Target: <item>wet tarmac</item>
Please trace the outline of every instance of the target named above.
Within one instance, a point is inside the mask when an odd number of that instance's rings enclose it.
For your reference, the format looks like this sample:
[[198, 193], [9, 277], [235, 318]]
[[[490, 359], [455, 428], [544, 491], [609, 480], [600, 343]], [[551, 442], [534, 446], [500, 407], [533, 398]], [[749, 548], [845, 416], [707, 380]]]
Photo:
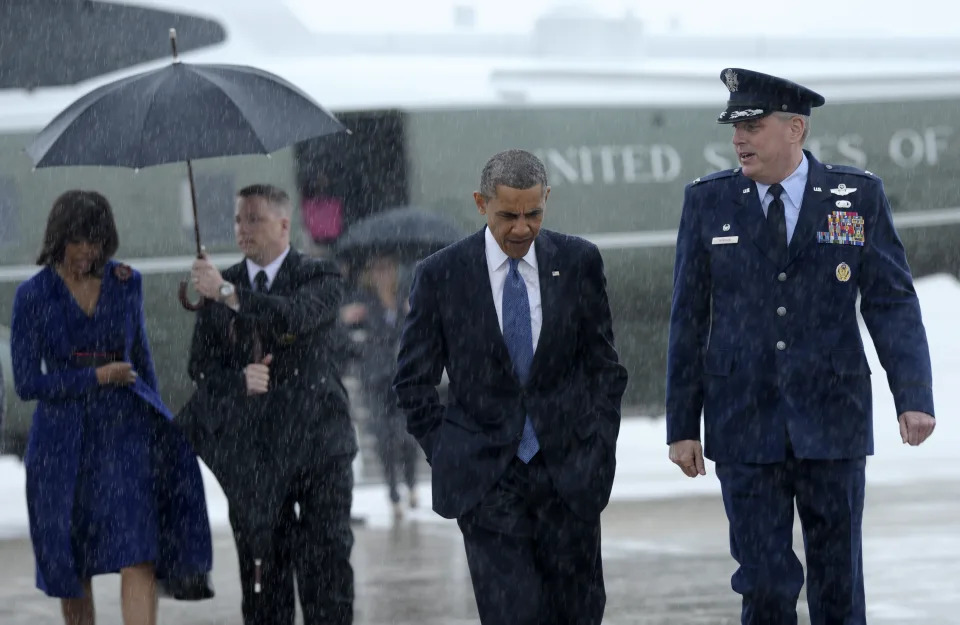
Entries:
[[[723, 625], [739, 623], [739, 598], [730, 591], [729, 579], [736, 565], [727, 553], [726, 522], [718, 496], [649, 501], [615, 502], [605, 511], [603, 533], [608, 601], [605, 625]], [[960, 605], [960, 503], [956, 482], [936, 482], [922, 485], [868, 488], [864, 548], [869, 622], [873, 625], [947, 625], [960, 622], [955, 606]], [[457, 526], [420, 509], [392, 527], [355, 527], [356, 545], [353, 556], [357, 582], [356, 625], [455, 625], [479, 622]], [[46, 598], [34, 588], [32, 551], [27, 540], [0, 541], [0, 625], [41, 625], [61, 623], [58, 601]], [[235, 553], [230, 532], [217, 532], [214, 577], [218, 597], [201, 603], [160, 602], [160, 623], [183, 625], [222, 625], [241, 623]], [[97, 578], [94, 583], [99, 623], [119, 623], [119, 576]], [[809, 624], [801, 598], [800, 624]], [[796, 545], [802, 545], [797, 526]]]

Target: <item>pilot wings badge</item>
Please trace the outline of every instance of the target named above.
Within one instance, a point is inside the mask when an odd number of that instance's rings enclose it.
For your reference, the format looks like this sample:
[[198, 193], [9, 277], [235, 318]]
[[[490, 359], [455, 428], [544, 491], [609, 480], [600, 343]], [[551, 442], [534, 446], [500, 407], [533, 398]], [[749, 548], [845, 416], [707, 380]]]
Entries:
[[845, 184], [841, 183], [838, 187], [830, 190], [831, 193], [841, 196], [845, 196], [852, 193], [856, 192], [858, 188], [848, 188]]
[[738, 87], [738, 77], [735, 71], [728, 69], [724, 74], [724, 81], [729, 91], [733, 92], [737, 91]]

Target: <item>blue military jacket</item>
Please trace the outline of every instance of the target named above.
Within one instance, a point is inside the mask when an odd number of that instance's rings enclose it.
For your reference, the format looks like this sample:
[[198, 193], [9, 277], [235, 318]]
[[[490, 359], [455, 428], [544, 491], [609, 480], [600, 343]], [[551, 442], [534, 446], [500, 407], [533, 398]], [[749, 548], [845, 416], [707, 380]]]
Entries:
[[852, 167], [821, 164], [808, 151], [809, 173], [797, 224], [785, 258], [777, 258], [754, 182], [735, 169], [716, 173], [687, 185], [678, 237], [669, 338], [667, 385], [667, 442], [700, 438], [700, 415], [704, 414], [704, 455], [717, 462], [771, 463], [784, 460], [789, 442], [797, 457], [817, 459], [857, 458], [873, 453], [871, 372], [864, 351], [857, 320], [857, 301], [888, 378], [898, 414], [913, 409], [933, 414], [932, 377], [927, 342], [912, 278], [881, 182], [875, 175]]

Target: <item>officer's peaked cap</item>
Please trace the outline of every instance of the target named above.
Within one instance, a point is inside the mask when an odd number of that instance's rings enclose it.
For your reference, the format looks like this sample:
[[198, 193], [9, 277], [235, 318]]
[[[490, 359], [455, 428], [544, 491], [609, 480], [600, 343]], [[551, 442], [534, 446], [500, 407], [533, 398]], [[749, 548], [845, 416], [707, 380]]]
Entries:
[[727, 108], [717, 119], [718, 123], [732, 123], [760, 118], [778, 111], [802, 115], [810, 115], [812, 108], [822, 106], [825, 102], [824, 97], [810, 89], [785, 79], [754, 71], [736, 68], [726, 68], [720, 73], [720, 78], [730, 92]]

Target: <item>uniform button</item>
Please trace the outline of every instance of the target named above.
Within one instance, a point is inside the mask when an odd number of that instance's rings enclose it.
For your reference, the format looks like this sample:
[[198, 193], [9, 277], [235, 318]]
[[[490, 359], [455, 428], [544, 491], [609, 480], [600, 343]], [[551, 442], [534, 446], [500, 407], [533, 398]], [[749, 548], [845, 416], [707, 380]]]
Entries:
[[782, 282], [786, 281], [787, 277], [787, 275], [785, 272], [781, 272], [778, 276], [778, 280], [781, 282]]
[[786, 346], [785, 342], [782, 341], [778, 341], [776, 345], [777, 349], [781, 351], [785, 350]]
[[294, 376], [298, 376], [299, 375], [299, 371], [298, 369], [294, 369], [293, 374]]
[[777, 314], [782, 317], [786, 315], [786, 308], [781, 306], [777, 310]]

